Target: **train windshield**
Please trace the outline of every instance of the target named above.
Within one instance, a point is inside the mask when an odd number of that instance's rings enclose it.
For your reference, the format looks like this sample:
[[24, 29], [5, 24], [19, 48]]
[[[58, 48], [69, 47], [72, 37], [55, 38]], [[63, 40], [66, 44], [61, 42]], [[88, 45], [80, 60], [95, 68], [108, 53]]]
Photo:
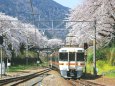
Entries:
[[84, 61], [84, 53], [76, 53], [77, 55], [76, 54], [77, 58], [77, 61]]
[[75, 61], [75, 52], [69, 52], [69, 61]]
[[66, 52], [62, 53], [59, 53], [59, 60], [64, 61], [68, 61], [68, 53]]

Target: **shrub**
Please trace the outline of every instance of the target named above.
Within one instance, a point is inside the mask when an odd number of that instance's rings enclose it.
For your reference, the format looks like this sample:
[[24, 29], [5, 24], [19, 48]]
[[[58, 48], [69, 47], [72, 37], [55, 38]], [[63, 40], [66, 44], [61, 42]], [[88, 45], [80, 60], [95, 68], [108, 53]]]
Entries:
[[106, 55], [104, 51], [102, 50], [97, 50], [96, 53], [96, 60], [106, 60]]
[[[96, 60], [106, 60], [106, 56], [105, 52], [102, 51], [104, 50], [97, 50], [96, 53]], [[89, 63], [93, 62], [93, 52], [88, 52], [88, 56], [87, 59]]]

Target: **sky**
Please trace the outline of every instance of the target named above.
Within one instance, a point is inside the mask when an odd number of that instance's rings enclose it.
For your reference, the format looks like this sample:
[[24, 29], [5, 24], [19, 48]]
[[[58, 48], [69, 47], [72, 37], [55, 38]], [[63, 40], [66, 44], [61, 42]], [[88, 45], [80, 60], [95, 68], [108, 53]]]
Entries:
[[79, 4], [83, 2], [83, 0], [53, 0], [63, 5], [64, 6], [71, 8], [73, 8], [77, 6]]

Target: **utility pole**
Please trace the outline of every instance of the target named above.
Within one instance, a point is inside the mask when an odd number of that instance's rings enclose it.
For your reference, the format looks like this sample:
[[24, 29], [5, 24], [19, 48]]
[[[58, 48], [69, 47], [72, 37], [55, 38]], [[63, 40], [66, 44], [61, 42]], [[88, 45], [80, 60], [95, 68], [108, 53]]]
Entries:
[[26, 65], [28, 65], [28, 38], [27, 36], [27, 40], [26, 49]]
[[3, 36], [0, 36], [0, 40], [1, 52], [1, 56], [0, 61], [1, 59], [1, 79], [2, 77], [2, 59], [3, 61], [2, 49], [3, 45], [2, 47], [3, 41]]
[[96, 19], [94, 22], [94, 35], [93, 48], [93, 73], [95, 77], [97, 75], [96, 64]]
[[1, 79], [2, 77], [2, 46], [1, 48]]
[[[35, 17], [36, 13], [35, 15], [34, 10], [32, 0], [30, 0], [31, 9], [32, 13], [33, 24], [35, 25]], [[35, 28], [35, 40], [36, 41], [37, 40], [36, 35], [37, 33]], [[37, 44], [36, 42], [35, 42], [35, 47]], [[39, 17], [40, 19], [40, 16]]]
[[[27, 43], [26, 43], [26, 65], [28, 65], [29, 62], [28, 62], [29, 57], [28, 57], [28, 50], [29, 50], [28, 45], [29, 45], [28, 42], [29, 42], [29, 36], [28, 36], [29, 34], [27, 34]], [[29, 0], [29, 2], [31, 6], [32, 14], [33, 15], [33, 18], [34, 18], [33, 5], [32, 5], [32, 0]], [[35, 29], [35, 40], [36, 40], [36, 29]], [[34, 23], [34, 19], [33, 19], [33, 23]], [[28, 31], [27, 33], [29, 33], [29, 30]], [[28, 29], [30, 29], [28, 28]]]

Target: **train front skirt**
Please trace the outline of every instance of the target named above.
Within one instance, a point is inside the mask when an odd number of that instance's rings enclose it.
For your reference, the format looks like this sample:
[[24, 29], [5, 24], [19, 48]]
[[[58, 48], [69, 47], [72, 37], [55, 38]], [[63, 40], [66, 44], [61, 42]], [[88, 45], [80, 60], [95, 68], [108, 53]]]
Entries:
[[65, 78], [80, 78], [82, 76], [83, 72], [83, 71], [70, 70], [69, 71], [65, 70], [60, 70], [61, 76]]

